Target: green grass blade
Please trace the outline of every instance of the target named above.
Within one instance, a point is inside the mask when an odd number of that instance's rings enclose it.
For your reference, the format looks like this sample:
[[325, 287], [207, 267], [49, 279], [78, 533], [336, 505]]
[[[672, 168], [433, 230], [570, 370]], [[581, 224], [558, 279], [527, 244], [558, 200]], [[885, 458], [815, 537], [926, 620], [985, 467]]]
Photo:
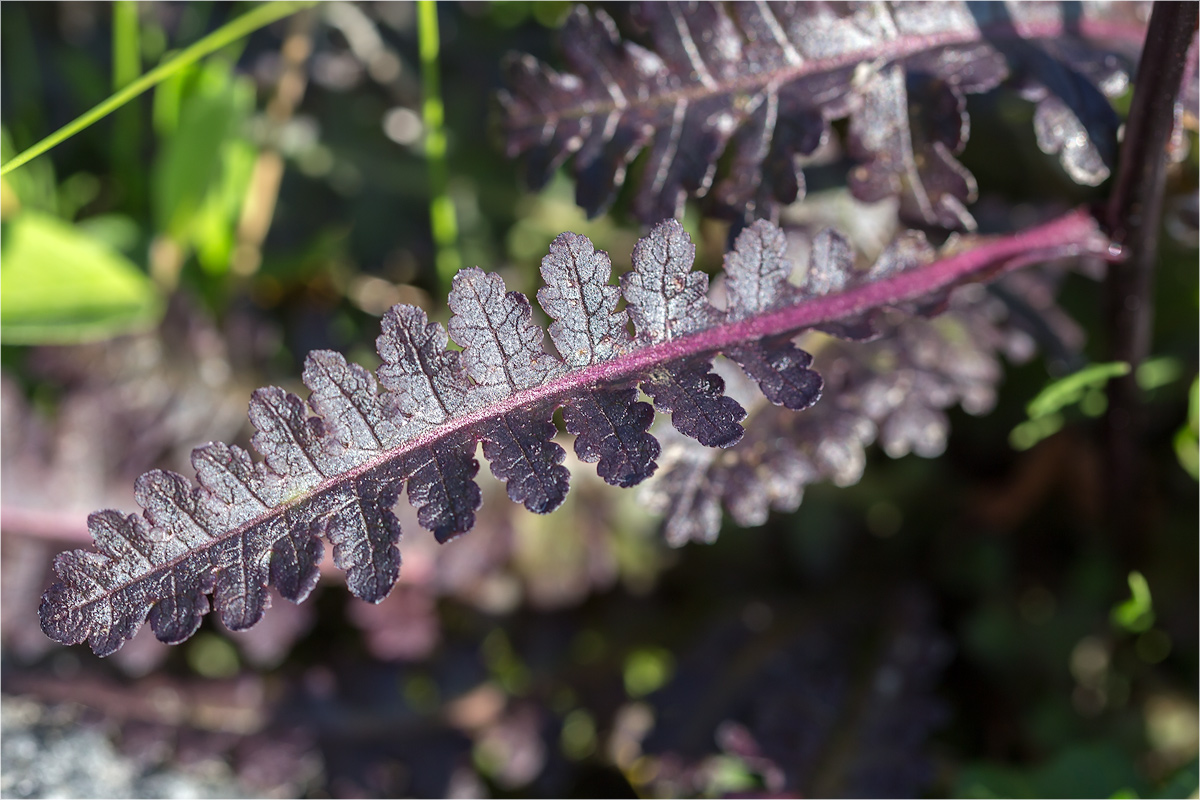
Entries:
[[113, 90], [118, 91], [133, 82], [141, 72], [140, 35], [137, 6], [133, 0], [117, 0], [113, 6]]
[[[124, 186], [132, 207], [139, 207], [145, 194], [145, 169], [138, 156], [142, 149], [142, 114], [137, 102], [131, 102], [114, 112], [110, 137], [113, 171]], [[112, 6], [113, 35], [112, 40], [112, 91], [117, 92], [135, 81], [142, 73], [142, 63], [139, 8], [135, 0], [117, 0]]]
[[0, 167], [0, 175], [4, 175], [16, 169], [108, 115], [145, 91], [189, 65], [262, 27], [315, 4], [315, 0], [290, 1], [266, 3], [228, 23], [184, 50], [176, 57], [145, 74], [92, 109], [24, 151]]
[[461, 258], [457, 245], [458, 231], [455, 209], [448, 192], [448, 173], [446, 161], [446, 139], [444, 127], [444, 106], [440, 87], [439, 60], [439, 35], [436, 2], [432, 0], [418, 0], [419, 51], [423, 89], [423, 122], [425, 129], [425, 153], [428, 165], [431, 226], [437, 253], [436, 262], [437, 273], [443, 285], [448, 287], [461, 265]]

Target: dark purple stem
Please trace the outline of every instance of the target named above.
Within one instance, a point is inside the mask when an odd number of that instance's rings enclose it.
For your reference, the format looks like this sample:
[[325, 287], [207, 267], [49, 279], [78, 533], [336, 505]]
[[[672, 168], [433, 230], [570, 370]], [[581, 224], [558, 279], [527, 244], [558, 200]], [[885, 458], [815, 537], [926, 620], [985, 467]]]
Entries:
[[[1155, 2], [1140, 62], [1114, 188], [1107, 207], [1106, 225], [1113, 238], [1128, 254], [1127, 260], [1110, 266], [1105, 285], [1106, 319], [1109, 336], [1109, 361], [1125, 361], [1136, 368], [1149, 354], [1153, 314], [1152, 289], [1166, 178], [1166, 150], [1175, 122], [1175, 106], [1187, 61], [1187, 53], [1197, 27], [1197, 4], [1193, 2]], [[1133, 530], [1139, 473], [1137, 440], [1142, 424], [1139, 392], [1134, 372], [1108, 383], [1109, 406], [1105, 417], [1107, 498], [1110, 504], [1110, 519], [1119, 530]]]

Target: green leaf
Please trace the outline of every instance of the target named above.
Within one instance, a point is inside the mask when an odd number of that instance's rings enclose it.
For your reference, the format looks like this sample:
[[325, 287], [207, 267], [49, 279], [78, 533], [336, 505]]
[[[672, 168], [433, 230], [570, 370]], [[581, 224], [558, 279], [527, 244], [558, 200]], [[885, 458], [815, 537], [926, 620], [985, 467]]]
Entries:
[[173, 74], [165, 79], [156, 87], [153, 98], [151, 119], [154, 130], [163, 140], [177, 131], [184, 90], [198, 72], [198, 66], [192, 65]]
[[131, 0], [117, 0], [112, 6], [113, 22], [113, 88], [117, 91], [135, 80], [141, 73], [140, 29], [138, 18], [138, 6]]
[[1103, 387], [1111, 378], [1128, 374], [1131, 369], [1127, 362], [1111, 362], [1090, 365], [1070, 375], [1050, 383], [1027, 405], [1027, 412], [1031, 420], [1055, 413], [1082, 400], [1087, 389]]
[[417, 0], [419, 50], [423, 95], [423, 109], [422, 118], [425, 130], [424, 148], [429, 170], [430, 214], [432, 234], [437, 247], [436, 266], [440, 280], [448, 286], [463, 263], [458, 247], [458, 225], [454, 203], [449, 193], [446, 157], [447, 140], [443, 125], [445, 113], [441, 89], [439, 59], [440, 39], [436, 2], [432, 0]]
[[1042, 440], [1058, 432], [1064, 424], [1064, 417], [1060, 414], [1055, 413], [1024, 421], [1013, 428], [1009, 436], [1010, 445], [1016, 450], [1021, 451], [1029, 449]]
[[112, 213], [91, 216], [75, 223], [76, 231], [116, 252], [128, 255], [132, 254], [141, 240], [142, 233], [137, 223], [130, 217], [124, 214]]
[[1139, 571], [1133, 571], [1127, 576], [1131, 594], [1130, 598], [1113, 607], [1111, 617], [1114, 624], [1130, 632], [1139, 633], [1148, 630], [1153, 624], [1155, 619], [1150, 591], [1145, 577]]
[[1148, 391], [1171, 384], [1183, 375], [1183, 365], [1179, 359], [1169, 356], [1158, 356], [1147, 360], [1140, 364], [1136, 372], [1136, 379], [1139, 386], [1143, 391]]
[[252, 175], [258, 151], [250, 141], [241, 139], [230, 139], [223, 147], [220, 160], [220, 178], [216, 185], [211, 186], [193, 222], [192, 237], [200, 264], [208, 274], [222, 274], [228, 271], [232, 259], [240, 213]]
[[43, 213], [25, 211], [3, 226], [3, 244], [0, 250], [0, 337], [7, 343], [27, 344], [72, 343], [109, 337], [156, 324], [164, 305], [152, 281], [129, 260], [65, 222]]
[[167, 140], [155, 168], [154, 179], [156, 223], [158, 228], [180, 242], [188, 240], [197, 223], [196, 217], [210, 190], [220, 185], [222, 178], [222, 156], [229, 143], [236, 140], [244, 121], [253, 110], [254, 90], [248, 79], [234, 79], [230, 63], [217, 61], [207, 65], [197, 78], [195, 90], [183, 100], [178, 128]]

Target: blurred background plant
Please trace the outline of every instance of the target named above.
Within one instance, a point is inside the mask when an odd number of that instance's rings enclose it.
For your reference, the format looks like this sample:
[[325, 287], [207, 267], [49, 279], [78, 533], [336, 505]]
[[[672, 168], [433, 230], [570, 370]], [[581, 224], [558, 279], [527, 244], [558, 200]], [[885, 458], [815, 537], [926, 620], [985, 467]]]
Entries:
[[[1075, 362], [1032, 358], [1032, 336], [1000, 321], [988, 328], [951, 316], [909, 335], [983, 371], [943, 377], [967, 410], [947, 409], [955, 435], [926, 442], [883, 434], [888, 457], [855, 432], [822, 476], [848, 488], [813, 483], [796, 513], [743, 512], [762, 527], [726, 530], [714, 544], [670, 549], [637, 493], [608, 488], [588, 469], [572, 469], [576, 489], [554, 515], [531, 516], [488, 480], [477, 530], [439, 547], [404, 502], [401, 583], [379, 607], [351, 601], [333, 570], [305, 606], [278, 601], [256, 629], [234, 635], [209, 619], [198, 637], [171, 649], [144, 632], [109, 661], [52, 645], [38, 630], [36, 610], [54, 552], [87, 544], [86, 513], [99, 508], [133, 509], [133, 479], [155, 466], [186, 471], [191, 447], [211, 439], [248, 444], [245, 404], [252, 388], [274, 383], [299, 392], [300, 363], [309, 349], [332, 348], [372, 367], [379, 315], [396, 302], [415, 304], [445, 322], [444, 286], [457, 263], [500, 271], [511, 289], [532, 293], [548, 242], [564, 229], [588, 235], [623, 269], [640, 230], [623, 209], [586, 221], [562, 173], [538, 194], [521, 189], [518, 167], [484, 136], [504, 54], [513, 49], [547, 58], [568, 3], [325, 3], [318, 6], [139, 2], [0, 5], [3, 162], [192, 47], [221, 44], [44, 154], [5, 174], [0, 185], [3, 552], [3, 796], [706, 795], [795, 792], [821, 795], [1195, 796], [1197, 787], [1196, 144], [1171, 176], [1156, 298], [1154, 357], [1136, 372], [1153, 420], [1141, 442], [1154, 490], [1143, 499], [1147, 528], [1114, 533], [1104, 525], [1098, 438], [1104, 382], [1129, 366], [1100, 363], [1098, 284], [1074, 271], [1049, 281], [1062, 290], [1039, 308]], [[1047, 206], [1096, 199], [1038, 150], [1022, 102], [984, 94], [970, 102], [978, 133], [962, 156], [982, 187], [974, 212], [983, 231], [1008, 229]], [[853, 202], [838, 177], [812, 170], [807, 202], [784, 212], [796, 236], [835, 221], [869, 254], [889, 239], [895, 211]], [[728, 229], [689, 206], [684, 220], [697, 242], [701, 269], [718, 267]], [[846, 385], [879, 379], [817, 344]], [[885, 378], [899, 357], [884, 345], [873, 352]]]

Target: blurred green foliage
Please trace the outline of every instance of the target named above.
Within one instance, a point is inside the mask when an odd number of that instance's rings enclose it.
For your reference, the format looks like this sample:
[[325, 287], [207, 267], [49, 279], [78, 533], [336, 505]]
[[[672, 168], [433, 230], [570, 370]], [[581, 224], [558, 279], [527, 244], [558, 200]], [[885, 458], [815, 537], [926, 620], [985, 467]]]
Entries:
[[208, 273], [221, 274], [229, 269], [237, 223], [258, 149], [249, 141], [247, 127], [256, 102], [254, 85], [247, 77], [236, 77], [232, 71], [236, 58], [213, 58], [178, 75], [178, 84], [156, 92], [155, 119], [159, 142], [158, 155], [152, 173], [155, 229], [186, 248], [195, 247], [200, 265]]
[[129, 260], [83, 230], [45, 213], [30, 210], [3, 224], [0, 278], [3, 313], [0, 317], [0, 335], [8, 344], [68, 343], [85, 341], [150, 327], [157, 322], [164, 305], [154, 284]]
[[1153, 625], [1155, 618], [1150, 590], [1146, 579], [1139, 571], [1129, 573], [1128, 580], [1131, 596], [1114, 607], [1111, 615], [1113, 623], [1132, 633], [1143, 633]]
[[1200, 480], [1200, 431], [1200, 376], [1193, 379], [1188, 395], [1189, 398], [1187, 420], [1177, 433], [1174, 439], [1174, 444], [1179, 462], [1184, 469], [1195, 479]]

